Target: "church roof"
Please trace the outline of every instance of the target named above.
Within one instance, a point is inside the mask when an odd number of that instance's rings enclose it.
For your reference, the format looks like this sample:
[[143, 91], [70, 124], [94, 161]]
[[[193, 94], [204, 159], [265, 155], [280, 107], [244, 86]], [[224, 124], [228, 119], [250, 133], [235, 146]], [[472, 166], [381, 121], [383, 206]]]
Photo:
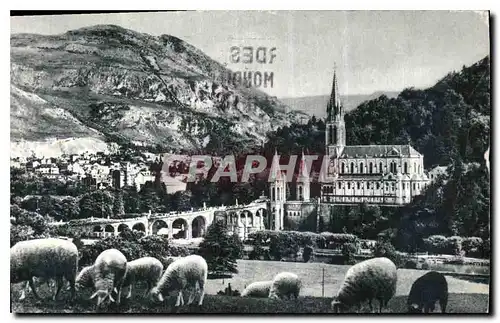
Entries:
[[349, 158], [377, 157], [419, 157], [423, 156], [410, 145], [361, 145], [357, 146], [345, 146], [340, 157], [344, 158], [351, 157]]

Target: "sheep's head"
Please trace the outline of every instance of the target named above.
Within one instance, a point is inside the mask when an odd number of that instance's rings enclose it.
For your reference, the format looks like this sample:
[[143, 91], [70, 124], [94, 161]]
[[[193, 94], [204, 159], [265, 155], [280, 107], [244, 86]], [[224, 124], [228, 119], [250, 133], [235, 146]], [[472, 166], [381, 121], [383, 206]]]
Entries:
[[422, 309], [418, 304], [414, 303], [413, 303], [408, 305], [408, 313], [421, 313], [422, 311]]
[[331, 306], [335, 314], [336, 313], [342, 313], [347, 311], [348, 307], [348, 306], [339, 300], [338, 299], [337, 297], [334, 297], [333, 302], [332, 300]]
[[156, 287], [154, 287], [150, 292], [149, 296], [152, 300], [156, 301], [163, 302], [163, 296], [159, 289]]
[[105, 290], [97, 290], [90, 298], [90, 299], [94, 299], [97, 295], [97, 306], [99, 306], [104, 303], [103, 302], [109, 298], [109, 299], [111, 302], [115, 302], [115, 301], [111, 295], [111, 294], [109, 291]]

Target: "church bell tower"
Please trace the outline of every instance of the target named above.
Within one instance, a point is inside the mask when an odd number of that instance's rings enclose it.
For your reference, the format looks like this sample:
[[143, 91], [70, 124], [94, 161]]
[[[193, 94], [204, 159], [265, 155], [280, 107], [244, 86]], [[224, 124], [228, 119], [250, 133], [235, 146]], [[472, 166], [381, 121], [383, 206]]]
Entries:
[[343, 108], [340, 102], [336, 73], [336, 67], [334, 67], [333, 84], [330, 99], [327, 105], [327, 111], [325, 135], [326, 153], [332, 157], [340, 157], [346, 142], [346, 134]]

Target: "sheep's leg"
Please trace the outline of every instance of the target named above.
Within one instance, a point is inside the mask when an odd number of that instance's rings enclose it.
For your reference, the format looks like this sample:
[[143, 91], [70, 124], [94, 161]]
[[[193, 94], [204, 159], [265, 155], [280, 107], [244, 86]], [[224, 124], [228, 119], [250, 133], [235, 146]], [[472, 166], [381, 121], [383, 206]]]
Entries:
[[[116, 303], [119, 304], [120, 304], [122, 290], [122, 286], [120, 283], [117, 288], [117, 298]], [[131, 286], [130, 287], [131, 289]]]
[[53, 297], [54, 302], [57, 298], [63, 286], [63, 278], [61, 277], [57, 277], [56, 280], [56, 292]]
[[71, 299], [74, 299], [75, 297], [76, 290], [75, 283], [76, 277], [69, 275], [69, 278], [67, 275], [66, 279], [68, 280], [70, 286], [69, 287], [69, 288], [71, 292]]
[[196, 286], [194, 286], [194, 287], [190, 292], [190, 294], [188, 300], [187, 305], [191, 305], [195, 298], [198, 291]]
[[447, 303], [447, 296], [443, 296], [439, 301], [440, 306], [442, 314], [443, 313], [447, 312], [446, 311]]
[[123, 287], [124, 289], [127, 288], [128, 290], [127, 296], [126, 297], [127, 299], [131, 298], [132, 294], [132, 283], [131, 285], [127, 287]]
[[29, 280], [29, 285], [32, 290], [34, 295], [36, 299], [40, 299], [40, 298], [36, 291], [34, 283], [32, 276]]
[[379, 299], [379, 313], [382, 313], [382, 310], [384, 305], [384, 301], [383, 299]]
[[179, 305], [183, 305], [184, 303], [182, 295], [182, 290], [179, 290], [178, 297], [177, 295], [177, 300], [175, 306], [178, 307]]
[[144, 298], [145, 297], [151, 292], [152, 287], [150, 282], [148, 280], [147, 284], [147, 288], [144, 294]]
[[204, 280], [200, 280], [198, 283], [199, 289], [200, 298], [199, 299], [198, 305], [201, 306], [203, 302], [205, 292], [204, 287]]
[[21, 296], [19, 297], [19, 301], [23, 300], [24, 298], [25, 300], [26, 294], [29, 290], [29, 281], [28, 283], [27, 281], [25, 286], [21, 291]]

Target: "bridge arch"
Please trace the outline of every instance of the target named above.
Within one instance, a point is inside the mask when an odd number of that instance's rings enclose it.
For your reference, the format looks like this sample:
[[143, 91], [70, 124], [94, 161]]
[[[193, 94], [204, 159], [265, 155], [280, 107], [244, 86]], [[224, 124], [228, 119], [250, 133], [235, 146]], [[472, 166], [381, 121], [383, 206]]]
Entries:
[[243, 210], [240, 216], [242, 224], [247, 227], [252, 227], [254, 222], [254, 216], [252, 212], [248, 210]]
[[214, 212], [213, 221], [223, 221], [226, 226], [228, 225], [228, 215], [226, 211], [216, 211]]
[[[164, 220], [158, 219], [159, 220], [155, 220], [151, 226], [151, 232], [153, 235], [160, 234], [159, 231], [162, 229], [166, 228], [168, 233], [168, 225]], [[166, 230], [162, 230], [163, 233]]]
[[230, 211], [229, 214], [229, 223], [232, 225], [237, 225], [238, 217], [238, 213], [235, 211]]
[[115, 231], [113, 226], [109, 224], [105, 226], [105, 232], [111, 233], [115, 233], [113, 232]]
[[103, 228], [99, 225], [97, 225], [93, 227], [93, 231], [94, 233], [97, 232], [102, 232], [103, 230]]
[[147, 232], [146, 231], [146, 229], [144, 223], [140, 222], [136, 223], [132, 226], [132, 231], [136, 230], [137, 231]]
[[126, 224], [122, 223], [118, 226], [117, 230], [120, 234], [120, 232], [130, 230], [129, 226]]
[[200, 215], [200, 216], [195, 217], [192, 221], [192, 238], [196, 238], [201, 237], [205, 234], [206, 231], [207, 221], [205, 217]]
[[175, 239], [187, 239], [188, 237], [187, 235], [188, 225], [187, 221], [183, 218], [177, 218], [174, 222], [173, 220], [172, 227], [174, 232], [173, 237]]

